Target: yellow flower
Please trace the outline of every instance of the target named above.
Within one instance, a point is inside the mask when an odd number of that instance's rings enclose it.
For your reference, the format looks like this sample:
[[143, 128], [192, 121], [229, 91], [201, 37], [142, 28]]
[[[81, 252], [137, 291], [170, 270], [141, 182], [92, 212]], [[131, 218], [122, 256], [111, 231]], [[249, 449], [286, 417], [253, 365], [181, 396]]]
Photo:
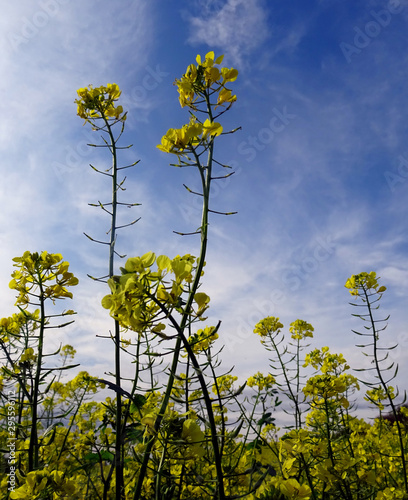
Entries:
[[311, 492], [310, 487], [304, 484], [300, 485], [298, 481], [294, 478], [290, 478], [282, 482], [280, 485], [281, 492], [289, 498], [292, 499], [303, 499], [308, 500], [311, 496]]
[[203, 127], [203, 139], [207, 139], [208, 136], [217, 136], [221, 134], [223, 130], [223, 128], [220, 124], [216, 122], [212, 122], [208, 119], [204, 122]]
[[[72, 273], [68, 272], [69, 263], [62, 261], [62, 256], [59, 254], [49, 254], [45, 251], [40, 254], [36, 253], [31, 253], [27, 251], [20, 257], [13, 258], [17, 270], [13, 272], [9, 287], [18, 291], [19, 294], [17, 298], [16, 305], [24, 305], [28, 304], [32, 295], [40, 296], [44, 299], [49, 298], [54, 302], [57, 299], [65, 297], [72, 298], [72, 293], [67, 291], [66, 287], [70, 286], [74, 286], [78, 284], [78, 280]], [[55, 284], [47, 284], [51, 281], [55, 281]]]
[[196, 61], [200, 67], [201, 66], [202, 66], [206, 68], [211, 67], [212, 67], [214, 63], [218, 65], [223, 61], [224, 56], [222, 55], [221, 55], [214, 61], [215, 56], [214, 51], [211, 51], [206, 54], [204, 62], [201, 61], [201, 56], [199, 55], [196, 56]]
[[378, 293], [383, 293], [386, 289], [385, 285], [380, 287], [375, 272], [363, 272], [357, 275], [353, 275], [346, 281], [345, 287], [349, 289], [351, 295], [358, 296], [360, 291], [363, 290], [363, 291], [374, 290]]
[[200, 458], [205, 454], [205, 450], [201, 444], [205, 441], [205, 436], [203, 432], [200, 428], [198, 424], [192, 419], [188, 419], [183, 422], [182, 436], [181, 436], [183, 440], [190, 444], [189, 445], [184, 456], [187, 458], [195, 457]]
[[224, 88], [220, 91], [217, 101], [217, 105], [220, 106], [224, 104], [225, 103], [230, 103], [235, 102], [237, 98], [236, 95], [232, 95], [232, 91], [228, 89]]
[[198, 353], [205, 350], [209, 348], [209, 347], [218, 337], [215, 327], [207, 327], [199, 330], [188, 338], [188, 341], [191, 346], [194, 353]]
[[289, 330], [292, 334], [291, 337], [295, 340], [301, 340], [307, 337], [313, 337], [313, 333], [314, 329], [312, 325], [303, 320], [299, 319], [292, 323], [291, 324]]
[[216, 122], [212, 122], [208, 119], [202, 124], [192, 118], [189, 123], [185, 125], [180, 129], [169, 129], [166, 134], [161, 140], [161, 144], [156, 147], [164, 152], [171, 153], [178, 155], [182, 155], [191, 151], [201, 143], [207, 142], [209, 137], [213, 137], [221, 134], [223, 129], [221, 125]]
[[24, 353], [21, 355], [20, 359], [20, 363], [23, 363], [29, 361], [35, 362], [37, 358], [37, 357], [34, 353], [34, 349], [30, 347], [30, 348], [25, 349]]
[[283, 328], [283, 324], [279, 322], [279, 318], [274, 318], [276, 317], [269, 316], [258, 322], [254, 328], [254, 332], [262, 337], [266, 337], [269, 334], [274, 333], [278, 333], [281, 328]]
[[126, 121], [126, 113], [124, 113], [122, 105], [116, 106], [115, 103], [120, 96], [121, 92], [118, 85], [114, 83], [95, 88], [91, 85], [86, 88], [81, 88], [76, 91], [80, 99], [75, 100], [77, 107], [77, 114], [86, 121], [102, 118], [106, 120], [110, 118], [120, 121]]
[[236, 80], [238, 75], [238, 70], [237, 70], [233, 68], [229, 69], [230, 68], [222, 68], [221, 72], [223, 80], [223, 84], [227, 83], [228, 82], [232, 82]]
[[227, 394], [231, 392], [234, 383], [238, 378], [235, 376], [229, 375], [224, 375], [217, 377], [217, 384], [213, 384], [212, 389], [213, 393], [217, 395], [222, 394]]
[[394, 487], [388, 487], [381, 492], [377, 493], [376, 500], [404, 500], [406, 497], [405, 493], [403, 489], [398, 489]]
[[177, 85], [179, 94], [179, 100], [182, 107], [188, 106], [192, 109], [196, 110], [196, 104], [199, 98], [205, 96], [211, 88], [211, 92], [219, 92], [223, 94], [218, 97], [217, 104], [220, 105], [226, 102], [232, 103], [236, 100], [236, 96], [233, 96], [230, 90], [225, 88], [225, 84], [236, 80], [238, 73], [237, 69], [222, 68], [220, 69], [215, 66], [220, 65], [223, 59], [223, 54], [216, 59], [213, 50], [206, 54], [204, 62], [199, 54], [196, 58], [197, 66], [193, 64], [188, 66], [186, 72], [180, 80], [176, 80], [175, 84]]
[[192, 147], [197, 145], [200, 141], [199, 137], [203, 130], [203, 126], [199, 123], [192, 119], [189, 124], [184, 125], [181, 129], [169, 129], [166, 134], [161, 140], [161, 144], [156, 147], [165, 152], [179, 155], [183, 153], [186, 149], [190, 150]]
[[203, 442], [204, 438], [204, 433], [196, 422], [192, 419], [188, 419], [183, 422], [182, 439], [190, 443], [199, 443]]
[[269, 374], [266, 376], [259, 372], [257, 372], [254, 376], [249, 378], [246, 384], [250, 387], [258, 387], [259, 391], [262, 391], [264, 388], [269, 389], [273, 386], [276, 382], [275, 378], [271, 375]]

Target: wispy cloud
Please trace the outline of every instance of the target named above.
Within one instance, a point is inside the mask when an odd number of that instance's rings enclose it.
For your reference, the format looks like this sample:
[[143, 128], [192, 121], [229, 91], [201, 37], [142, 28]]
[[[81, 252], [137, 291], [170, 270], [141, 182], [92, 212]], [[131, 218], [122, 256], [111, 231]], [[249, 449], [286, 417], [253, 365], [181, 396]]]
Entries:
[[261, 0], [227, 0], [227, 2], [209, 2], [201, 3], [199, 15], [190, 17], [190, 33], [189, 42], [193, 44], [205, 44], [212, 48], [219, 48], [227, 54], [234, 63], [241, 66], [247, 58], [268, 36], [267, 17], [267, 12]]

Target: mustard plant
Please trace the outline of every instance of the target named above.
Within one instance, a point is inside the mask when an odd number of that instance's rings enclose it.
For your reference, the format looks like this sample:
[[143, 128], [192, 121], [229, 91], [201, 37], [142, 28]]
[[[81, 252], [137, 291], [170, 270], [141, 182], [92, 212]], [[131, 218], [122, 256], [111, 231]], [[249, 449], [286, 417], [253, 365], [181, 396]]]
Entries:
[[301, 355], [302, 351], [307, 348], [309, 344], [304, 343], [305, 339], [312, 338], [314, 329], [312, 325], [303, 320], [298, 319], [290, 325], [289, 329], [291, 336], [287, 346], [280, 347], [285, 340], [285, 336], [281, 331], [283, 324], [277, 318], [271, 316], [265, 318], [256, 324], [254, 332], [261, 337], [261, 342], [264, 346], [266, 350], [275, 354], [278, 360], [270, 359], [272, 374], [275, 377], [277, 386], [282, 389], [284, 393], [288, 398], [293, 406], [295, 421], [295, 429], [302, 428], [302, 411], [301, 406], [304, 400], [301, 390], [301, 383], [304, 376], [300, 374], [303, 361]]
[[[28, 473], [39, 467], [39, 457], [38, 412], [42, 396], [41, 385], [45, 383], [46, 377], [56, 370], [43, 367], [44, 359], [47, 355], [45, 351], [45, 332], [50, 329], [64, 327], [73, 322], [71, 321], [58, 325], [53, 325], [51, 322], [54, 317], [62, 317], [73, 314], [72, 309], [55, 315], [47, 314], [46, 305], [49, 300], [54, 303], [57, 299], [72, 298], [72, 293], [68, 291], [67, 287], [78, 285], [78, 279], [68, 271], [69, 263], [62, 261], [61, 254], [49, 254], [45, 251], [40, 254], [36, 253], [25, 252], [22, 257], [13, 258], [17, 269], [12, 275], [10, 287], [18, 292], [16, 304], [24, 309], [31, 305], [39, 308], [39, 316], [37, 322], [38, 331], [34, 337], [36, 341], [36, 349], [29, 347], [24, 351], [23, 357], [28, 369], [28, 378], [30, 382], [30, 390], [27, 394], [31, 415], [31, 423], [28, 456]], [[21, 370], [15, 366], [16, 374], [16, 379], [19, 380], [18, 372]]]
[[[134, 225], [139, 219], [119, 225], [118, 220], [118, 210], [119, 206], [133, 207], [140, 204], [119, 201], [118, 193], [125, 190], [124, 185], [127, 176], [120, 178], [121, 172], [126, 169], [134, 167], [138, 162], [123, 166], [119, 166], [118, 151], [132, 147], [130, 146], [119, 146], [118, 143], [124, 131], [127, 114], [121, 105], [116, 105], [121, 93], [118, 85], [114, 83], [95, 88], [91, 85], [86, 88], [81, 88], [77, 91], [79, 98], [75, 101], [77, 105], [77, 114], [92, 126], [93, 130], [101, 133], [102, 144], [91, 144], [89, 146], [107, 148], [112, 158], [112, 166], [105, 170], [101, 170], [91, 165], [92, 170], [100, 174], [111, 178], [112, 198], [110, 202], [91, 203], [90, 206], [99, 207], [110, 216], [111, 220], [110, 228], [108, 232], [110, 236], [108, 241], [97, 240], [86, 234], [89, 239], [109, 247], [108, 275], [98, 278], [93, 278], [99, 281], [105, 281], [114, 275], [115, 256], [126, 257], [118, 254], [116, 248], [117, 230]], [[121, 353], [122, 342], [119, 322], [115, 320], [113, 340], [115, 348], [115, 369], [114, 373], [115, 383], [108, 386], [116, 391], [116, 439], [115, 456], [112, 465], [115, 469], [116, 489], [116, 499], [124, 499], [123, 462], [124, 458], [123, 443], [123, 434], [126, 423], [123, 419], [122, 398]], [[107, 481], [105, 484], [108, 490], [111, 482]], [[116, 125], [120, 127], [117, 133]]]
[[401, 465], [403, 474], [405, 491], [408, 495], [408, 483], [407, 466], [405, 454], [406, 446], [403, 434], [403, 426], [398, 417], [398, 410], [395, 399], [398, 395], [398, 389], [389, 384], [396, 377], [398, 370], [398, 364], [388, 361], [390, 350], [397, 348], [397, 344], [390, 346], [384, 346], [380, 344], [380, 334], [386, 329], [389, 316], [380, 319], [376, 318], [375, 313], [380, 307], [380, 301], [387, 287], [380, 285], [375, 272], [362, 272], [349, 278], [345, 285], [351, 294], [358, 302], [350, 302], [355, 307], [362, 307], [368, 311], [364, 314], [352, 314], [364, 322], [364, 332], [352, 331], [362, 337], [368, 337], [368, 342], [357, 346], [364, 349], [371, 348], [371, 352], [363, 352], [366, 357], [372, 358], [373, 367], [358, 370], [362, 372], [372, 371], [374, 375], [374, 381], [360, 380], [368, 388], [364, 397], [381, 411], [386, 407], [390, 408], [394, 418], [399, 441]]

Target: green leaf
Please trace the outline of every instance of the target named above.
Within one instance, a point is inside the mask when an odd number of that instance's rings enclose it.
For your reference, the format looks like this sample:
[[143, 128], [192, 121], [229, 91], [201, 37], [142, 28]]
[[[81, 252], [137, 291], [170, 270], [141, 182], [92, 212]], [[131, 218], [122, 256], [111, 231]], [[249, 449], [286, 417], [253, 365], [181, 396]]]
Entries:
[[83, 457], [85, 460], [92, 463], [93, 464], [100, 463], [101, 460], [112, 462], [113, 462], [114, 456], [112, 453], [106, 450], [104, 450], [99, 453], [89, 453]]
[[260, 450], [261, 448], [261, 442], [257, 439], [251, 442], [250, 442], [245, 446], [248, 451], [251, 450], [256, 449]]
[[144, 405], [147, 399], [146, 397], [140, 394], [135, 394], [131, 400], [131, 409], [141, 409]]
[[267, 412], [258, 420], [257, 425], [261, 426], [265, 424], [273, 424], [275, 420], [272, 416], [271, 418], [272, 413], [271, 412]]
[[134, 424], [131, 424], [126, 426], [124, 431], [125, 437], [126, 438], [131, 441], [136, 442], [143, 442], [144, 433], [145, 431], [144, 426], [138, 423]]

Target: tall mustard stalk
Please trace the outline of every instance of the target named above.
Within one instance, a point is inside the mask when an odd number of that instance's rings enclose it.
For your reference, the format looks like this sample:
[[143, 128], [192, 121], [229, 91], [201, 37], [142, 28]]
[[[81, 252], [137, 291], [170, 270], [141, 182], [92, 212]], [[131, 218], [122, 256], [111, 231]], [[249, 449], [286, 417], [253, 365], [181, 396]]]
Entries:
[[[38, 253], [31, 253], [27, 251], [22, 256], [13, 259], [17, 268], [12, 275], [12, 280], [9, 286], [19, 292], [16, 304], [25, 309], [29, 305], [39, 306], [39, 312], [38, 319], [33, 318], [37, 325], [38, 334], [35, 335], [36, 355], [32, 346], [26, 349], [19, 361], [32, 365], [33, 373], [29, 391], [26, 390], [31, 419], [28, 455], [28, 472], [38, 469], [40, 465], [39, 460], [40, 443], [38, 433], [38, 426], [39, 422], [38, 411], [44, 395], [41, 386], [52, 372], [59, 369], [45, 369], [43, 365], [45, 340], [45, 329], [65, 327], [73, 322], [71, 321], [58, 325], [50, 325], [50, 319], [68, 314], [73, 314], [73, 311], [54, 315], [47, 315], [46, 308], [46, 301], [50, 300], [55, 303], [55, 299], [72, 298], [72, 293], [65, 287], [77, 285], [78, 280], [72, 273], [68, 272], [69, 263], [62, 261], [61, 254], [50, 254], [46, 252]], [[17, 369], [16, 378], [19, 383], [24, 382], [19, 375]]]
[[[177, 155], [179, 162], [176, 166], [197, 168], [201, 184], [201, 193], [195, 193], [187, 188], [191, 192], [201, 197], [203, 201], [201, 224], [198, 230], [188, 234], [197, 234], [201, 235], [199, 258], [188, 256], [171, 260], [165, 256], [156, 257], [152, 252], [128, 260], [120, 277], [116, 276], [108, 281], [113, 294], [105, 297], [102, 302], [104, 307], [111, 310], [111, 315], [125, 327], [144, 335], [150, 333], [163, 339], [172, 338], [164, 335], [165, 324], [160, 321], [165, 319], [176, 333], [166, 388], [154, 422], [152, 435], [146, 444], [134, 494], [135, 499], [143, 498], [142, 491], [151, 458], [151, 453], [168, 408], [182, 351], [186, 351], [199, 381], [205, 403], [217, 476], [216, 498], [225, 499], [221, 457], [212, 403], [202, 369], [189, 342], [188, 337], [192, 323], [200, 320], [209, 300], [208, 295], [198, 292], [205, 263], [208, 238], [209, 214], [214, 211], [209, 208], [211, 183], [214, 178], [214, 164], [229, 168], [214, 159], [214, 142], [223, 132], [223, 127], [215, 120], [227, 110], [237, 98], [225, 85], [237, 78], [237, 69], [217, 68], [222, 60], [222, 56], [214, 60], [214, 52], [209, 52], [203, 61], [197, 55], [197, 65], [191, 64], [181, 79], [176, 81], [180, 96], [180, 105], [190, 107], [191, 121], [180, 129], [170, 129], [162, 139], [159, 150]], [[175, 275], [172, 286], [166, 285], [164, 278], [169, 271]], [[150, 267], [156, 261], [158, 272], [150, 272]], [[198, 112], [202, 112], [208, 118], [201, 120]], [[215, 178], [229, 177], [232, 172]], [[202, 154], [206, 154], [206, 163], [202, 161]], [[176, 318], [172, 311], [179, 313], [180, 317]], [[159, 472], [156, 484], [160, 487]]]
[[[104, 204], [100, 202], [89, 205], [99, 207], [110, 215], [111, 223], [109, 232], [110, 236], [109, 241], [98, 241], [86, 235], [91, 240], [109, 246], [109, 258], [108, 275], [97, 279], [103, 281], [114, 276], [115, 255], [118, 255], [115, 248], [116, 243], [117, 229], [130, 226], [136, 223], [138, 219], [124, 225], [118, 226], [117, 217], [118, 204], [122, 204], [131, 207], [139, 204], [133, 203], [119, 203], [118, 198], [118, 190], [123, 189], [123, 184], [126, 178], [119, 180], [119, 171], [128, 168], [135, 166], [138, 162], [122, 167], [118, 167], [118, 149], [126, 149], [132, 146], [118, 147], [118, 142], [123, 133], [126, 119], [126, 114], [121, 106], [116, 106], [116, 101], [120, 96], [121, 92], [116, 84], [108, 84], [107, 86], [82, 88], [77, 91], [80, 99], [76, 100], [78, 107], [78, 115], [91, 123], [93, 129], [107, 135], [107, 139], [102, 135], [103, 144], [90, 146], [108, 148], [112, 158], [112, 166], [104, 172], [91, 166], [95, 171], [111, 178], [112, 188], [112, 202]], [[114, 464], [116, 488], [116, 500], [123, 500], [125, 497], [123, 472], [124, 468], [124, 448], [123, 433], [124, 429], [122, 405], [121, 348], [120, 327], [119, 322], [115, 319], [113, 340], [115, 348], [114, 356], [115, 368], [116, 415], [115, 454]], [[120, 132], [116, 137], [113, 129], [118, 124], [122, 126]], [[106, 489], [103, 494], [107, 495]]]
[[[182, 107], [189, 106], [191, 115], [190, 123], [181, 129], [170, 129], [163, 138], [158, 148], [165, 152], [176, 154], [179, 159], [179, 166], [192, 166], [197, 168], [200, 176], [202, 192], [198, 195], [202, 196], [203, 202], [201, 225], [197, 232], [201, 235], [200, 253], [194, 279], [182, 316], [179, 326], [174, 325], [178, 334], [173, 356], [172, 364], [164, 398], [155, 423], [155, 431], [159, 429], [170, 399], [180, 356], [180, 348], [184, 345], [198, 377], [205, 402], [210, 428], [218, 480], [217, 491], [219, 499], [225, 498], [220, 452], [212, 405], [200, 366], [184, 334], [186, 328], [189, 324], [193, 302], [200, 283], [206, 257], [208, 238], [209, 215], [211, 211], [209, 207], [211, 184], [213, 178], [214, 152], [214, 142], [217, 136], [221, 135], [223, 130], [221, 125], [215, 121], [236, 99], [231, 90], [226, 88], [224, 84], [235, 80], [238, 74], [237, 70], [226, 68], [218, 69], [216, 65], [222, 63], [223, 55], [215, 59], [214, 52], [209, 52], [203, 61], [197, 56], [197, 65], [191, 64], [181, 79], [176, 81], [179, 93], [179, 99]], [[154, 439], [149, 441], [134, 497], [139, 498], [148, 462], [148, 456], [154, 443]], [[204, 166], [200, 161], [201, 154], [207, 150], [207, 162]], [[215, 116], [213, 109], [224, 105], [228, 106]], [[198, 111], [205, 113], [208, 118], [202, 123], [199, 118]], [[214, 95], [217, 95], [217, 101], [214, 101]]]
[[[373, 312], [379, 308], [379, 303], [383, 294], [386, 290], [386, 286], [380, 286], [375, 272], [364, 272], [350, 277], [344, 286], [349, 289], [351, 295], [361, 300], [361, 304], [349, 303], [354, 306], [367, 308], [367, 314], [353, 314], [368, 324], [364, 326], [366, 333], [354, 331], [358, 336], [369, 337], [370, 343], [356, 346], [361, 348], [372, 347], [372, 353], [363, 353], [367, 356], [372, 357], [374, 376], [374, 382], [363, 380], [362, 381], [368, 388], [366, 395], [366, 399], [382, 410], [386, 405], [390, 408], [395, 421], [399, 441], [401, 462], [403, 473], [406, 494], [408, 494], [408, 473], [405, 455], [406, 451], [405, 448], [403, 432], [403, 425], [399, 420], [398, 410], [395, 399], [398, 394], [394, 394], [394, 388], [389, 383], [396, 377], [398, 370], [398, 366], [393, 361], [388, 367], [383, 367], [383, 362], [388, 359], [389, 351], [396, 348], [397, 344], [386, 348], [379, 345], [380, 337], [380, 332], [385, 330], [389, 317], [382, 319], [376, 319]], [[381, 358], [380, 351], [387, 351], [385, 355]], [[394, 373], [386, 375], [391, 369]], [[358, 371], [366, 371], [364, 368]], [[378, 325], [384, 325], [380, 328]]]

